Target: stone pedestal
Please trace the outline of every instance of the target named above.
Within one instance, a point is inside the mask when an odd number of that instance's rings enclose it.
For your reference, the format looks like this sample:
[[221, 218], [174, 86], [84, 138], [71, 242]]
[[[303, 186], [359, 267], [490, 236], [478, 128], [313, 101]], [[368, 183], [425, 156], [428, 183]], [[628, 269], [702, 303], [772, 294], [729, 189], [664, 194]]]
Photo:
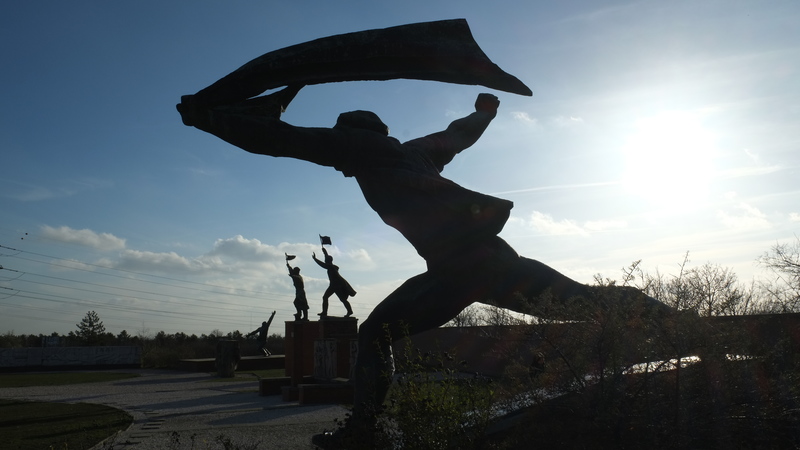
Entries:
[[286, 329], [285, 336], [286, 342], [285, 359], [286, 375], [290, 377], [292, 381], [291, 385], [296, 386], [303, 383], [303, 376], [314, 375], [324, 379], [341, 378], [349, 378], [351, 369], [351, 349], [353, 341], [357, 340], [357, 330], [358, 320], [354, 318], [348, 318], [329, 317], [316, 321], [285, 321]]
[[287, 376], [290, 377], [292, 386], [296, 386], [302, 382], [303, 376], [312, 374], [314, 365], [314, 356], [313, 349], [314, 341], [319, 338], [320, 328], [318, 322], [304, 321], [286, 321], [285, 326], [285, 371]]
[[235, 340], [219, 340], [217, 344], [216, 353], [215, 364], [218, 376], [225, 378], [230, 378], [235, 376], [235, 371], [241, 358], [240, 355], [239, 343]]

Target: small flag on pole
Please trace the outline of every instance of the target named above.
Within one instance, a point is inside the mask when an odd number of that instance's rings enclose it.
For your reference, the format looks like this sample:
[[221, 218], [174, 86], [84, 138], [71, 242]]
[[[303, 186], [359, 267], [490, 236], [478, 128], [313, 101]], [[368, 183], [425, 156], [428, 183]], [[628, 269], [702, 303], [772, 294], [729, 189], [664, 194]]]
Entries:
[[330, 237], [328, 236], [324, 236], [320, 235], [321, 246], [322, 245], [332, 245], [332, 242]]
[[296, 255], [290, 255], [285, 253], [286, 261], [292, 260], [296, 258]]

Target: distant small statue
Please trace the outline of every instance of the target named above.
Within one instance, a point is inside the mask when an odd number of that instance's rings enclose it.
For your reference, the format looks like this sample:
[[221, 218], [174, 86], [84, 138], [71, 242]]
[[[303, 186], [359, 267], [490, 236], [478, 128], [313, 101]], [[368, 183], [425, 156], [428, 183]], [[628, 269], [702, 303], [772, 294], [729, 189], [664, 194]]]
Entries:
[[309, 307], [304, 287], [304, 282], [303, 278], [300, 274], [300, 268], [291, 266], [288, 261], [294, 259], [296, 255], [291, 255], [285, 254], [286, 260], [286, 265], [296, 291], [295, 298], [293, 303], [296, 309], [296, 313], [294, 315], [296, 321], [308, 321], [308, 311]]
[[345, 317], [349, 317], [353, 315], [353, 311], [347, 297], [355, 296], [356, 292], [348, 282], [343, 278], [339, 272], [339, 267], [333, 264], [333, 257], [329, 255], [324, 246], [325, 243], [330, 243], [330, 240], [325, 241], [326, 236], [320, 236], [323, 243], [322, 251], [324, 255], [324, 262], [319, 260], [313, 252], [312, 257], [319, 266], [327, 270], [329, 281], [329, 286], [323, 294], [322, 312], [318, 314], [323, 318], [327, 317], [329, 304], [328, 300], [331, 295], [335, 294], [344, 305], [347, 312]]
[[266, 347], [266, 343], [268, 335], [269, 328], [274, 317], [277, 311], [273, 311], [268, 321], [262, 322], [262, 326], [251, 332], [245, 336], [250, 337], [258, 333], [257, 340], [260, 349], [265, 357], [272, 355]]

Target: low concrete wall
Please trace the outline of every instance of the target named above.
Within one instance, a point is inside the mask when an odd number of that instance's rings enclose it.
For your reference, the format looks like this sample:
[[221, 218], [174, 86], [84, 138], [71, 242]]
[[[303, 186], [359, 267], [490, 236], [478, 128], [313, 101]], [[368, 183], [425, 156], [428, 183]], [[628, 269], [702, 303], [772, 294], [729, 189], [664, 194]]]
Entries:
[[99, 367], [141, 367], [141, 352], [139, 347], [133, 346], [123, 347], [57, 347], [0, 349], [0, 370], [17, 369], [31, 369]]

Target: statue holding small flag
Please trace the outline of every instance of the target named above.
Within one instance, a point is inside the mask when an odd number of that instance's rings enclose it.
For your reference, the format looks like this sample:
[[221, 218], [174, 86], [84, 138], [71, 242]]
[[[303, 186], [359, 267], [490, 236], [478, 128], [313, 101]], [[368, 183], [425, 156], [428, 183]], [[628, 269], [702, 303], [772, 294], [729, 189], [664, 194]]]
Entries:
[[339, 272], [339, 267], [333, 263], [333, 257], [329, 255], [324, 245], [332, 245], [330, 237], [320, 235], [320, 240], [324, 257], [324, 261], [319, 260], [313, 252], [312, 257], [316, 263], [327, 271], [329, 282], [329, 286], [323, 294], [322, 312], [318, 314], [323, 318], [327, 317], [329, 304], [328, 300], [334, 293], [344, 305], [347, 311], [345, 317], [349, 317], [353, 315], [353, 311], [347, 297], [355, 296], [356, 292], [348, 282], [343, 278]]
[[285, 253], [286, 265], [296, 291], [296, 295], [293, 303], [296, 309], [296, 313], [294, 315], [296, 321], [308, 321], [308, 310], [309, 308], [304, 287], [304, 281], [300, 273], [300, 267], [292, 267], [289, 263], [289, 261], [295, 259], [297, 255], [290, 255]]

